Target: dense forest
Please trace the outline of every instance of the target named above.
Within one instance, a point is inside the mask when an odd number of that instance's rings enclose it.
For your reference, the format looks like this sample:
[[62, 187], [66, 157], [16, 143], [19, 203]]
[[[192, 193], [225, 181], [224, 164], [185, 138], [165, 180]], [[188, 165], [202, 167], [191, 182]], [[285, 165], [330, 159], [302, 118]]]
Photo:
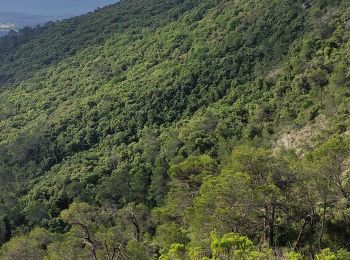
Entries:
[[34, 28], [28, 27], [0, 38], [0, 260], [131, 259], [193, 260], [200, 259], [350, 259], [350, 2], [345, 0], [123, 0], [118, 3], [84, 15]]

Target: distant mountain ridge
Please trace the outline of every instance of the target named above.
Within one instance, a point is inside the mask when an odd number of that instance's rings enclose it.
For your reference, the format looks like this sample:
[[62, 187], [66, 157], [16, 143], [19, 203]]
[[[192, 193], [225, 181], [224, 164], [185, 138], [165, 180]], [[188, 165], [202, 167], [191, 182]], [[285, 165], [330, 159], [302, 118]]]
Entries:
[[38, 25], [42, 25], [50, 21], [54, 21], [61, 20], [65, 18], [69, 17], [69, 15], [51, 16], [27, 14], [22, 13], [4, 12], [0, 12], [0, 36], [2, 36], [6, 34], [11, 30], [17, 30], [22, 28], [26, 26], [34, 27]]
[[59, 20], [68, 17], [68, 15], [54, 16], [37, 15], [20, 13], [4, 12], [0, 12], [0, 30], [2, 29], [1, 26], [2, 25], [8, 24], [15, 25], [16, 29], [18, 29], [25, 26], [34, 26], [45, 23], [49, 21]]
[[61, 0], [49, 0], [51, 1], [43, 0], [13, 0], [11, 1], [1, 1], [0, 8], [1, 11], [20, 13], [24, 13], [38, 15], [42, 15], [46, 16], [48, 15], [52, 16], [53, 15], [70, 14], [70, 16], [82, 14], [93, 10], [98, 7], [102, 7], [106, 5], [115, 3], [116, 0]]

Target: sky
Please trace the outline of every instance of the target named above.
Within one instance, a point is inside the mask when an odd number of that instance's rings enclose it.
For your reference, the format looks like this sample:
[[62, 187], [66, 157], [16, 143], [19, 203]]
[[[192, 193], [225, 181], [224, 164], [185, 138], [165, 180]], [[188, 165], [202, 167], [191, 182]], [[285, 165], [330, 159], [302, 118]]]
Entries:
[[76, 15], [85, 13], [94, 10], [98, 7], [103, 7], [103, 6], [117, 2], [117, 0], [0, 0], [0, 12], [11, 12], [31, 14], [44, 15]]

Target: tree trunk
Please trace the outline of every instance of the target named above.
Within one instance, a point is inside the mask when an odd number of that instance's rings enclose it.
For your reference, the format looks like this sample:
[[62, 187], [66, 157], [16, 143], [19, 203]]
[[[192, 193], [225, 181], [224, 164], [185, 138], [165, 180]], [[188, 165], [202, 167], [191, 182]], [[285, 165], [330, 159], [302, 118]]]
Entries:
[[321, 223], [321, 231], [318, 241], [318, 249], [321, 249], [322, 243], [324, 232], [325, 225], [326, 213], [327, 204], [325, 200], [324, 204], [323, 213]]
[[274, 247], [274, 237], [275, 229], [274, 231], [275, 219], [275, 213], [276, 215], [275, 208], [275, 207], [272, 203], [271, 208], [271, 219], [269, 221], [269, 245], [270, 247]]
[[302, 236], [307, 222], [305, 217], [303, 220], [303, 223], [301, 228], [300, 228], [297, 240], [293, 250], [295, 250], [293, 251], [297, 250], [301, 241]]

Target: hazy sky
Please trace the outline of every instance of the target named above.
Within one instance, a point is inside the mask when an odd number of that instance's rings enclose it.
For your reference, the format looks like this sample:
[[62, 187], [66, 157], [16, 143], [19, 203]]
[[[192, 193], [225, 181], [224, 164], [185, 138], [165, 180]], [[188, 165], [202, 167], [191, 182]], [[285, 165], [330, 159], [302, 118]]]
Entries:
[[81, 14], [89, 11], [93, 11], [96, 7], [100, 7], [117, 2], [117, 0], [0, 0], [0, 11], [7, 12], [13, 12], [33, 14], [49, 15], [72, 14]]

